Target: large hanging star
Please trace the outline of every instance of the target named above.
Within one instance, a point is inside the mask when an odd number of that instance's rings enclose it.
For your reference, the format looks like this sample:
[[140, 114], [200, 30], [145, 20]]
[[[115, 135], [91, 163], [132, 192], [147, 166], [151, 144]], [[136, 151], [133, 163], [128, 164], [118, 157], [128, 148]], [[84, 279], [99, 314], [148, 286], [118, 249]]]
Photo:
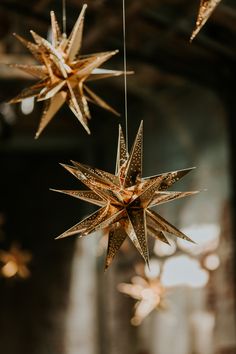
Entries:
[[14, 64], [9, 66], [18, 68], [40, 80], [38, 83], [26, 89], [19, 95], [10, 101], [10, 103], [17, 103], [29, 97], [34, 97], [39, 101], [47, 101], [43, 112], [38, 130], [35, 137], [38, 137], [64, 103], [66, 102], [72, 111], [89, 134], [88, 121], [90, 117], [88, 102], [92, 102], [105, 109], [119, 115], [115, 110], [88, 88], [85, 82], [95, 80], [121, 75], [124, 72], [111, 70], [101, 69], [100, 66], [119, 51], [112, 51], [82, 56], [80, 54], [82, 39], [84, 20], [84, 16], [87, 5], [84, 5], [76, 23], [69, 37], [61, 33], [57, 20], [53, 11], [51, 13], [51, 25], [52, 41], [51, 43], [34, 32], [30, 31], [35, 42], [28, 41], [17, 35], [16, 36], [29, 50], [40, 65], [24, 65]]
[[200, 0], [200, 6], [196, 23], [196, 26], [191, 36], [190, 42], [191, 41], [196, 37], [196, 36], [202, 28], [209, 18], [216, 7], [220, 2], [222, 0]]
[[146, 279], [140, 276], [135, 276], [131, 279], [131, 283], [121, 283], [118, 285], [118, 289], [120, 292], [129, 296], [136, 300], [134, 315], [131, 320], [131, 324], [135, 326], [139, 326], [146, 317], [154, 310], [162, 309], [166, 308], [164, 299], [165, 295], [165, 289], [162, 285], [159, 279]]
[[198, 192], [166, 192], [167, 188], [171, 187], [174, 183], [187, 174], [193, 168], [164, 173], [153, 177], [142, 178], [142, 155], [143, 123], [141, 123], [132, 149], [130, 155], [128, 155], [124, 138], [121, 128], [119, 130], [119, 134], [117, 158], [116, 171], [115, 175], [77, 162], [72, 162], [73, 166], [65, 165], [61, 165], [65, 168], [90, 189], [85, 191], [77, 191], [65, 190], [57, 191], [89, 202], [90, 203], [100, 206], [98, 210], [62, 234], [57, 238], [62, 238], [78, 234], [82, 237], [100, 229], [104, 229], [108, 231], [108, 245], [105, 268], [108, 267], [127, 236], [129, 237], [146, 262], [148, 263], [149, 257], [147, 238], [147, 234], [159, 239], [164, 242], [169, 243], [164, 233], [167, 232], [186, 240], [191, 241], [188, 237], [158, 214], [150, 208], [177, 199], [197, 193]]

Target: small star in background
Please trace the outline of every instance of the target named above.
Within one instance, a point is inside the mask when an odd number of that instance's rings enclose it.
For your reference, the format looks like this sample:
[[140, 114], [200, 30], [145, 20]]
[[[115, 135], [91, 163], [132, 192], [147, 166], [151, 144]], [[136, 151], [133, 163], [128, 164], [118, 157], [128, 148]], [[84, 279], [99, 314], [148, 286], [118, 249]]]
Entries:
[[153, 279], [148, 279], [147, 277], [135, 276], [131, 279], [131, 283], [120, 283], [118, 286], [118, 290], [122, 293], [127, 295], [138, 301], [135, 305], [134, 315], [131, 320], [131, 324], [135, 326], [140, 325], [145, 318], [154, 310], [166, 309], [165, 299], [164, 301], [166, 290], [162, 285], [159, 278]]
[[31, 262], [32, 258], [32, 254], [28, 251], [23, 250], [15, 243], [10, 247], [9, 251], [0, 250], [0, 263], [2, 264], [1, 271], [1, 275], [6, 278], [11, 278], [15, 276], [25, 279], [29, 277], [31, 273], [27, 265]]

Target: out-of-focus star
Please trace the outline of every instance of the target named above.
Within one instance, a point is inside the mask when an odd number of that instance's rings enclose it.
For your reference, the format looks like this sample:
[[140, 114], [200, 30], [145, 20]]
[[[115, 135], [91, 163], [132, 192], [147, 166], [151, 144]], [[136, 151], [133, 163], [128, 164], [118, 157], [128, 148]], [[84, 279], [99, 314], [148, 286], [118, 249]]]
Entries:
[[30, 252], [22, 250], [21, 250], [17, 244], [13, 244], [10, 249], [11, 250], [7, 251], [0, 250], [0, 261], [3, 265], [1, 269], [1, 273], [4, 277], [9, 278], [16, 276], [17, 276], [24, 279], [29, 277], [30, 275], [30, 271], [28, 267], [28, 263], [32, 260], [32, 256]]
[[57, 238], [62, 238], [78, 234], [82, 237], [98, 230], [103, 229], [108, 232], [108, 245], [105, 268], [109, 266], [117, 252], [120, 248], [127, 236], [129, 237], [147, 264], [149, 260], [149, 255], [147, 237], [148, 234], [164, 242], [168, 243], [165, 232], [169, 233], [186, 240], [191, 241], [188, 237], [153, 210], [151, 208], [170, 201], [192, 195], [198, 192], [167, 192], [166, 190], [182, 177], [192, 170], [192, 168], [170, 172], [146, 178], [142, 178], [142, 161], [143, 123], [141, 123], [133, 146], [129, 156], [123, 134], [120, 127], [119, 133], [116, 172], [115, 175], [77, 162], [72, 162], [74, 166], [62, 165], [91, 190], [83, 191], [63, 190], [57, 191], [87, 201], [100, 207], [97, 211], [86, 218], [62, 234]]
[[120, 75], [124, 72], [111, 70], [101, 69], [100, 66], [119, 51], [113, 51], [91, 54], [92, 55], [81, 56], [80, 52], [81, 48], [84, 20], [84, 16], [87, 5], [84, 5], [76, 23], [69, 37], [62, 33], [58, 25], [54, 12], [51, 12], [51, 25], [52, 41], [50, 42], [32, 31], [31, 32], [34, 42], [28, 41], [17, 35], [16, 36], [24, 46], [25, 45], [39, 63], [39, 65], [24, 65], [14, 64], [9, 66], [18, 68], [38, 79], [39, 82], [24, 90], [16, 97], [9, 102], [12, 103], [17, 103], [29, 97], [35, 97], [37, 101], [46, 101], [45, 106], [37, 132], [35, 137], [38, 138], [41, 133], [52, 119], [65, 102], [67, 103], [71, 110], [89, 134], [88, 120], [91, 118], [88, 103], [91, 102], [118, 115], [120, 115], [104, 101], [93, 92], [86, 84], [88, 81], [102, 79]]
[[200, 6], [196, 23], [196, 26], [191, 36], [190, 42], [191, 41], [196, 37], [196, 36], [202, 28], [209, 18], [216, 7], [220, 2], [222, 0], [200, 0]]
[[120, 292], [130, 296], [131, 297], [136, 300], [138, 300], [135, 306], [135, 310], [133, 318], [131, 320], [131, 324], [135, 326], [140, 325], [145, 318], [155, 309], [165, 309], [166, 307], [164, 300], [165, 292], [166, 292], [159, 279], [146, 279], [140, 276], [135, 276], [131, 279], [131, 283], [121, 283], [118, 285], [118, 289]]

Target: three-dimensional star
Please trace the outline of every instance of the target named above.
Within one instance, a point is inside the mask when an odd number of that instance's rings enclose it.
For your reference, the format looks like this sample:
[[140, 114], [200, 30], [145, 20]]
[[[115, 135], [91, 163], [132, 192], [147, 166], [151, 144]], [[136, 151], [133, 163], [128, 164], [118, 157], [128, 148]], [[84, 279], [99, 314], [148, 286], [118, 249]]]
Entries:
[[202, 28], [209, 18], [216, 7], [220, 2], [222, 0], [200, 0], [200, 6], [196, 23], [196, 26], [191, 36], [190, 41], [192, 41], [196, 36]]
[[39, 65], [24, 65], [14, 64], [9, 66], [18, 68], [40, 80], [38, 83], [26, 89], [16, 97], [9, 102], [12, 103], [17, 103], [29, 97], [34, 97], [39, 101], [46, 101], [46, 103], [37, 132], [35, 137], [38, 137], [64, 103], [67, 103], [71, 110], [89, 134], [88, 120], [91, 118], [88, 103], [91, 102], [118, 115], [118, 113], [92, 91], [88, 87], [85, 83], [88, 81], [106, 78], [123, 74], [123, 72], [111, 70], [101, 69], [100, 66], [119, 51], [111, 51], [82, 56], [80, 54], [82, 39], [84, 20], [84, 16], [87, 5], [84, 5], [71, 33], [68, 38], [61, 32], [53, 10], [51, 13], [51, 23], [52, 43], [32, 31], [31, 32], [34, 42], [28, 41], [17, 35], [16, 36], [24, 46], [25, 45], [39, 63]]
[[127, 295], [138, 301], [135, 305], [134, 315], [131, 320], [131, 324], [135, 326], [140, 325], [145, 318], [154, 310], [162, 309], [167, 308], [164, 301], [165, 293], [165, 289], [162, 285], [159, 279], [146, 279], [140, 276], [135, 276], [131, 279], [131, 283], [120, 283], [118, 286], [118, 290], [122, 293]]
[[164, 242], [168, 243], [165, 232], [169, 233], [186, 240], [191, 241], [188, 237], [153, 210], [151, 208], [161, 204], [197, 193], [196, 191], [192, 192], [166, 192], [167, 188], [171, 187], [174, 183], [187, 174], [193, 168], [164, 173], [153, 177], [142, 178], [142, 152], [143, 130], [143, 123], [141, 122], [135, 141], [129, 156], [121, 127], [119, 133], [116, 171], [115, 175], [77, 162], [72, 162], [74, 166], [65, 165], [61, 165], [65, 168], [91, 190], [84, 191], [54, 190], [86, 201], [101, 207], [97, 211], [86, 218], [62, 234], [57, 238], [62, 238], [78, 234], [82, 237], [98, 230], [103, 229], [108, 231], [108, 245], [105, 268], [109, 266], [117, 252], [126, 238], [128, 236], [144, 259], [148, 264], [149, 256], [147, 238], [147, 234], [159, 239]]

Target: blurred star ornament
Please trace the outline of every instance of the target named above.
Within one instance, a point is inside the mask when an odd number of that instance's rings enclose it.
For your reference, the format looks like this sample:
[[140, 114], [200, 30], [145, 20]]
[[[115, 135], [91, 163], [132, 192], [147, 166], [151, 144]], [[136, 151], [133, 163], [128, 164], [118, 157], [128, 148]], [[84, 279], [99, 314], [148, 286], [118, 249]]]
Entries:
[[148, 265], [149, 257], [147, 238], [147, 233], [164, 242], [169, 243], [164, 233], [167, 232], [186, 240], [191, 241], [188, 237], [150, 208], [177, 199], [197, 193], [196, 191], [192, 192], [166, 192], [166, 189], [172, 186], [173, 184], [193, 169], [191, 168], [172, 172], [164, 173], [153, 177], [142, 178], [142, 158], [143, 136], [143, 123], [141, 122], [135, 141], [130, 154], [128, 154], [123, 134], [120, 127], [119, 132], [116, 171], [115, 175], [77, 162], [72, 162], [74, 166], [65, 165], [61, 165], [65, 168], [90, 189], [85, 191], [63, 190], [54, 190], [89, 202], [96, 205], [101, 206], [98, 210], [62, 234], [57, 238], [62, 238], [78, 234], [82, 237], [102, 229], [108, 232], [108, 245], [105, 268], [108, 268], [117, 252], [120, 248], [127, 236], [129, 237]]
[[196, 37], [196, 36], [202, 28], [209, 18], [216, 7], [220, 2], [222, 0], [200, 0], [200, 6], [196, 23], [196, 26], [191, 36], [190, 42], [191, 41]]
[[129, 296], [136, 300], [138, 300], [135, 306], [135, 312], [133, 317], [131, 320], [131, 324], [135, 326], [140, 325], [145, 318], [154, 310], [166, 309], [166, 305], [164, 300], [165, 294], [165, 289], [162, 285], [159, 279], [146, 279], [140, 276], [135, 276], [131, 279], [131, 283], [121, 283], [118, 285], [118, 289], [120, 292]]
[[118, 113], [86, 86], [85, 82], [95, 80], [121, 75], [124, 72], [111, 70], [101, 69], [100, 66], [119, 51], [111, 51], [82, 56], [80, 54], [82, 39], [84, 20], [84, 16], [87, 5], [84, 5], [76, 23], [69, 37], [64, 34], [62, 34], [53, 11], [51, 11], [51, 25], [52, 41], [51, 43], [34, 32], [30, 31], [35, 42], [30, 42], [19, 36], [15, 35], [21, 43], [27, 47], [34, 57], [39, 63], [39, 65], [26, 65], [14, 64], [9, 66], [18, 68], [40, 80], [38, 83], [26, 89], [9, 103], [16, 103], [30, 97], [35, 97], [37, 101], [46, 101], [46, 103], [35, 138], [39, 136], [65, 102], [89, 134], [88, 120], [91, 118], [88, 103], [91, 102], [118, 115]]
[[18, 245], [14, 244], [13, 244], [10, 249], [11, 250], [7, 251], [0, 250], [0, 262], [4, 264], [3, 265], [1, 269], [1, 273], [4, 277], [9, 278], [16, 276], [17, 276], [24, 279], [28, 278], [30, 275], [30, 271], [28, 267], [28, 263], [32, 260], [32, 256], [30, 252], [21, 250]]

